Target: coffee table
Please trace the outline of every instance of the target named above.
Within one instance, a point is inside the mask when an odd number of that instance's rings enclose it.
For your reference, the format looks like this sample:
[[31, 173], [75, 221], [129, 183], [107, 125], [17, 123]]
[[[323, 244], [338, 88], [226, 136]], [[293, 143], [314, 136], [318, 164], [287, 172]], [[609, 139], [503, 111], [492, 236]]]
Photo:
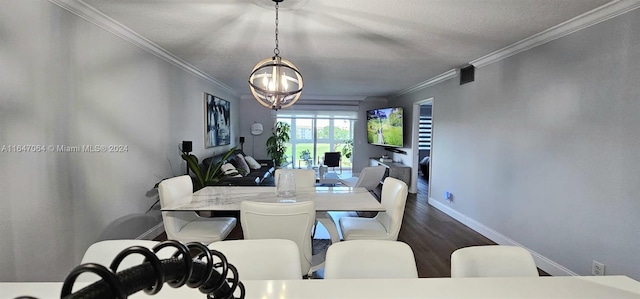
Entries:
[[319, 184], [326, 185], [335, 185], [339, 183], [340, 182], [340, 178], [338, 174], [334, 172], [328, 172], [326, 173], [325, 173], [323, 178], [320, 178], [317, 180]]

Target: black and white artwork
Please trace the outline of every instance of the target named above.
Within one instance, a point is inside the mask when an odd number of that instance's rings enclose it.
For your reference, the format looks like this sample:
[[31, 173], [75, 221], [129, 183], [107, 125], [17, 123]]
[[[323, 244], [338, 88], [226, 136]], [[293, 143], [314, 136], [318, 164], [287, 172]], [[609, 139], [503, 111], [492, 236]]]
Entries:
[[205, 93], [205, 147], [207, 148], [216, 146], [229, 145], [231, 139], [230, 124], [230, 102], [207, 93]]

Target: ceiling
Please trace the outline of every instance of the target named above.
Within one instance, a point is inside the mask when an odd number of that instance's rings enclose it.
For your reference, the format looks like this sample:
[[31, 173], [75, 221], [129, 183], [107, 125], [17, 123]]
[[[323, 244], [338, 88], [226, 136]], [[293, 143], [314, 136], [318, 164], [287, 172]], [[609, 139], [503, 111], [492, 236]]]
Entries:
[[[368, 96], [384, 97], [396, 94], [455, 68], [463, 67], [472, 61], [608, 3], [611, 0], [400, 0], [388, 1], [366, 0], [334, 1], [328, 0], [286, 0], [280, 4], [279, 46], [280, 56], [291, 61], [298, 66], [304, 78], [305, 85], [301, 99], [363, 99]], [[272, 56], [275, 45], [275, 3], [270, 0], [67, 0], [89, 6], [124, 26], [236, 92], [241, 97], [249, 97], [248, 77], [255, 64], [262, 59]]]

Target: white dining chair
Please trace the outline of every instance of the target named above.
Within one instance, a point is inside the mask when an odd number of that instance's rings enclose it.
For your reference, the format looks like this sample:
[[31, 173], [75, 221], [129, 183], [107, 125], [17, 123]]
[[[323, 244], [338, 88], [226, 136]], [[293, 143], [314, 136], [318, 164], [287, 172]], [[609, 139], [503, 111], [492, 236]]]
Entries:
[[348, 187], [363, 187], [370, 191], [375, 189], [379, 185], [383, 178], [387, 169], [386, 167], [382, 166], [373, 166], [369, 167], [364, 167], [358, 176], [348, 178], [340, 179], [340, 182], [344, 185]]
[[314, 188], [316, 183], [316, 175], [315, 170], [311, 169], [275, 169], [274, 180], [277, 188], [278, 182], [279, 174], [283, 172], [290, 172], [294, 174], [294, 178], [296, 186], [296, 189]]
[[[237, 221], [235, 217], [200, 217], [193, 211], [163, 211], [162, 215], [165, 231], [169, 240], [176, 240], [184, 243], [189, 242], [199, 242], [207, 244], [225, 239], [236, 225]], [[161, 208], [184, 201], [190, 201], [189, 195], [193, 194], [193, 187], [191, 178], [187, 175], [186, 175], [163, 180], [158, 186]]]
[[418, 278], [418, 274], [414, 254], [411, 248], [405, 243], [397, 241], [377, 240], [354, 240], [352, 241], [344, 241], [330, 245], [326, 254], [324, 276], [325, 279], [355, 279], [378, 278]]
[[388, 177], [384, 180], [381, 196], [381, 204], [385, 207], [385, 212], [379, 212], [374, 218], [356, 217], [340, 217], [339, 224], [344, 240], [368, 239], [387, 240], [397, 240], [403, 218], [405, 205], [408, 193], [408, 186], [402, 181], [394, 178]]
[[535, 262], [530, 252], [523, 248], [515, 246], [499, 245], [487, 245], [485, 246], [474, 246], [462, 248], [455, 251], [451, 254], [451, 277], [534, 277], [539, 276]]
[[312, 262], [312, 246], [311, 231], [315, 221], [315, 207], [314, 202], [310, 201], [290, 203], [270, 203], [243, 201], [241, 205], [240, 219], [243, 232], [245, 239], [287, 239], [293, 241], [298, 245], [300, 253], [300, 258], [301, 272], [305, 275], [309, 274]]
[[[102, 265], [109, 268], [116, 256], [125, 249], [132, 246], [141, 246], [152, 250], [153, 247], [160, 243], [159, 241], [127, 239], [119, 239], [117, 240], [107, 240], [96, 242], [90, 245], [85, 252], [81, 261], [81, 264], [94, 263]], [[143, 255], [137, 254], [131, 254], [123, 259], [118, 267], [118, 271], [130, 268], [142, 264], [145, 259]], [[80, 275], [77, 280], [85, 282], [91, 282], [100, 280], [100, 277], [96, 275]], [[170, 258], [175, 251], [167, 249], [158, 252], [157, 255], [160, 259]]]
[[302, 279], [300, 252], [296, 243], [292, 240], [280, 239], [246, 239], [244, 240], [231, 240], [211, 243], [208, 247], [213, 250], [216, 250], [224, 254], [229, 263], [233, 264], [237, 269], [241, 280], [293, 280]]
[[[311, 169], [276, 169], [275, 173], [276, 183], [277, 187], [277, 180], [279, 173], [288, 172], [293, 173], [296, 186], [296, 189], [304, 189], [315, 188], [316, 184], [316, 174], [315, 170]], [[325, 228], [329, 234], [332, 242], [336, 242], [339, 241], [339, 233], [337, 229], [337, 225], [335, 221], [328, 212], [316, 212], [316, 221], [321, 223]], [[317, 227], [316, 225], [313, 231], [315, 232]]]
[[[296, 185], [296, 189], [303, 189], [314, 188], [316, 185], [316, 175], [315, 170], [311, 169], [276, 169], [275, 173], [276, 183], [277, 187], [277, 183], [278, 173], [289, 172], [294, 174], [294, 178]], [[322, 224], [328, 232], [333, 242], [339, 241], [339, 234], [336, 225], [330, 215], [328, 213], [330, 212], [316, 212], [316, 221], [322, 223]], [[313, 231], [315, 232], [317, 225]]]
[[[387, 168], [383, 166], [372, 166], [363, 168], [359, 175], [354, 177], [339, 179], [342, 185], [354, 188], [362, 187], [370, 191], [372, 191], [376, 189], [383, 179], [386, 172]], [[327, 229], [332, 237], [334, 233], [337, 237], [337, 240], [332, 239], [333, 242], [339, 241], [339, 219], [343, 217], [358, 217], [354, 212], [346, 212], [331, 211], [327, 212], [322, 212], [316, 215], [319, 222], [323, 224], [325, 227], [332, 226]]]

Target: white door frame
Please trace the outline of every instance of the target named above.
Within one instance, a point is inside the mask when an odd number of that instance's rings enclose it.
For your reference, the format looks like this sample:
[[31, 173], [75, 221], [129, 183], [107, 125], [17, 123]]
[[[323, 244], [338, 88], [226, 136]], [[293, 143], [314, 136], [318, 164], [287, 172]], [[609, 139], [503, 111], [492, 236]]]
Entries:
[[[419, 134], [420, 112], [420, 106], [424, 104], [433, 104], [434, 97], [414, 102], [413, 105], [413, 114], [412, 119], [414, 120], [412, 126], [412, 152], [414, 153], [414, 157], [412, 165], [412, 171], [411, 175], [412, 179], [412, 185], [416, 187], [415, 193], [417, 193], [417, 186], [419, 171]], [[430, 193], [431, 184], [428, 184]], [[429, 175], [429, 180], [431, 177]], [[433, 145], [433, 138], [432, 143]], [[431, 150], [430, 153], [431, 156]]]

